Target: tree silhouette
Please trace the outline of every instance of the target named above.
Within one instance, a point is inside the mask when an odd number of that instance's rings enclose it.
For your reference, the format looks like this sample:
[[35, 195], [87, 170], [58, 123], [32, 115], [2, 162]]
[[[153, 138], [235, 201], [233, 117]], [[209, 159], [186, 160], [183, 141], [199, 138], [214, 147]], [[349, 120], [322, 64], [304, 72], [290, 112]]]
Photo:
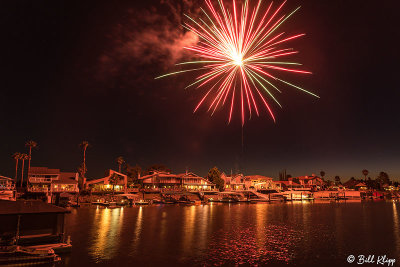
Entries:
[[207, 177], [208, 180], [213, 183], [217, 185], [215, 186], [221, 191], [225, 190], [224, 189], [224, 185], [225, 185], [224, 181], [221, 177], [221, 174], [217, 167], [213, 167], [213, 168], [209, 170]]
[[18, 173], [18, 169], [19, 161], [21, 158], [21, 153], [17, 152], [13, 154], [12, 157], [16, 162], [15, 173], [15, 183], [17, 183]]
[[365, 178], [364, 181], [366, 181], [367, 177], [367, 176], [369, 173], [369, 171], [365, 169], [363, 171], [362, 169], [362, 174], [363, 174]]
[[22, 161], [21, 179], [20, 185], [21, 187], [23, 186], [24, 174], [24, 164], [25, 160], [28, 160], [29, 156], [27, 154], [23, 153], [20, 158]]
[[117, 172], [121, 173], [121, 168], [122, 164], [126, 163], [125, 162], [124, 158], [121, 156], [117, 158], [116, 161], [118, 165], [118, 169], [119, 171]]
[[30, 140], [26, 142], [25, 146], [29, 148], [28, 161], [28, 176], [30, 172], [30, 171], [32, 155], [32, 148], [37, 148], [38, 146], [37, 142], [33, 141], [34, 140]]

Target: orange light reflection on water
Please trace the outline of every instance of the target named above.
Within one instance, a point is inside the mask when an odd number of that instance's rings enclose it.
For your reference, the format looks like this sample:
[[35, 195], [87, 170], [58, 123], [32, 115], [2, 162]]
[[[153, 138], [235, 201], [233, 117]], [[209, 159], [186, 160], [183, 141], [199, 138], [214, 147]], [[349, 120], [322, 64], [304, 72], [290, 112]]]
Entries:
[[93, 229], [91, 233], [93, 241], [93, 246], [91, 246], [89, 250], [89, 254], [98, 262], [102, 260], [111, 259], [114, 257], [118, 249], [119, 242], [118, 238], [120, 234], [123, 217], [123, 209], [97, 208], [95, 214], [93, 224]]

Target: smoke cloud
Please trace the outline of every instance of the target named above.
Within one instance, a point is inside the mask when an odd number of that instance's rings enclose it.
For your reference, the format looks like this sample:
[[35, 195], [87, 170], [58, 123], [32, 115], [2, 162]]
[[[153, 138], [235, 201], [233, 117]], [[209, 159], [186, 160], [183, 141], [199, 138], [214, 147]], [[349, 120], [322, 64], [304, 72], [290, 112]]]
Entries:
[[150, 65], [159, 71], [164, 71], [170, 68], [176, 63], [191, 55], [182, 47], [194, 45], [198, 40], [198, 37], [191, 32], [184, 30], [181, 25], [183, 21], [183, 13], [190, 14], [200, 12], [194, 8], [192, 1], [185, 0], [177, 1], [172, 1], [162, 0], [158, 6], [139, 10], [128, 10], [126, 18], [121, 20], [113, 29], [110, 35], [110, 48], [105, 50], [99, 58], [99, 69], [98, 78], [103, 79], [109, 77], [121, 76], [130, 72], [137, 72], [138, 68]]

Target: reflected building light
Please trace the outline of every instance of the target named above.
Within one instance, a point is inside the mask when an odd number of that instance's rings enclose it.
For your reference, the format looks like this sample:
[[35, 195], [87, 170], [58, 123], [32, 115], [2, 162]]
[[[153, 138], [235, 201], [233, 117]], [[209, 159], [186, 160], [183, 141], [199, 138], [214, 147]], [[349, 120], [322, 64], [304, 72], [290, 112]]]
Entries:
[[91, 248], [90, 253], [95, 259], [97, 263], [105, 260], [113, 258], [118, 250], [118, 242], [121, 232], [121, 228], [123, 224], [121, 220], [122, 218], [122, 214], [121, 209], [110, 209], [107, 208], [103, 209], [96, 209], [95, 218], [99, 218], [95, 220], [95, 226], [92, 232], [94, 242]]
[[395, 202], [392, 203], [393, 211], [393, 228], [395, 241], [396, 245], [396, 249], [397, 255], [400, 255], [400, 233], [399, 226], [400, 228], [399, 221], [399, 217], [397, 209], [397, 206]]
[[192, 242], [195, 229], [196, 208], [194, 205], [187, 208], [185, 208], [184, 215], [184, 221], [183, 219], [184, 224], [182, 227], [182, 231], [183, 243], [182, 241], [183, 248], [182, 250], [184, 254], [185, 254], [193, 249], [192, 248], [193, 242]]
[[142, 231], [143, 217], [143, 208], [141, 205], [138, 210], [135, 227], [134, 234], [132, 242], [132, 247], [131, 254], [135, 254], [137, 252], [137, 248], [139, 247], [140, 240], [140, 236]]

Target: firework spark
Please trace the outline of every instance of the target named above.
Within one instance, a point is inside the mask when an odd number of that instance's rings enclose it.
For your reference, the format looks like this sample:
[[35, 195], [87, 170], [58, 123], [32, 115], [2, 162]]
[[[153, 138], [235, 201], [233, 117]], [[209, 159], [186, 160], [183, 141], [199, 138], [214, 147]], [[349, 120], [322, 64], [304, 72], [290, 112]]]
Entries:
[[277, 83], [282, 83], [317, 97], [317, 95], [289, 82], [283, 80], [277, 77], [275, 73], [288, 72], [300, 74], [311, 74], [311, 72], [294, 68], [301, 65], [284, 59], [299, 52], [284, 46], [289, 42], [306, 34], [298, 34], [291, 36], [286, 36], [284, 32], [277, 33], [280, 26], [292, 16], [299, 8], [288, 14], [279, 15], [286, 1], [275, 9], [272, 2], [263, 9], [261, 0], [252, 9], [247, 0], [239, 8], [234, 0], [230, 9], [226, 8], [223, 2], [219, 0], [217, 9], [210, 0], [205, 0], [208, 10], [201, 9], [204, 17], [197, 20], [186, 15], [189, 21], [182, 26], [199, 36], [199, 41], [196, 45], [184, 48], [194, 53], [200, 60], [179, 63], [176, 65], [185, 66], [197, 66], [157, 77], [156, 79], [185, 72], [198, 71], [202, 72], [193, 83], [189, 84], [186, 88], [193, 87], [206, 87], [207, 91], [194, 110], [195, 113], [208, 97], [209, 101], [208, 110], [213, 114], [219, 106], [230, 105], [228, 123], [230, 123], [235, 106], [239, 104], [242, 124], [244, 126], [246, 114], [251, 118], [253, 111], [259, 116], [259, 102], [264, 106], [274, 121], [276, 120], [269, 103], [271, 100], [281, 107], [274, 94], [280, 93]]

